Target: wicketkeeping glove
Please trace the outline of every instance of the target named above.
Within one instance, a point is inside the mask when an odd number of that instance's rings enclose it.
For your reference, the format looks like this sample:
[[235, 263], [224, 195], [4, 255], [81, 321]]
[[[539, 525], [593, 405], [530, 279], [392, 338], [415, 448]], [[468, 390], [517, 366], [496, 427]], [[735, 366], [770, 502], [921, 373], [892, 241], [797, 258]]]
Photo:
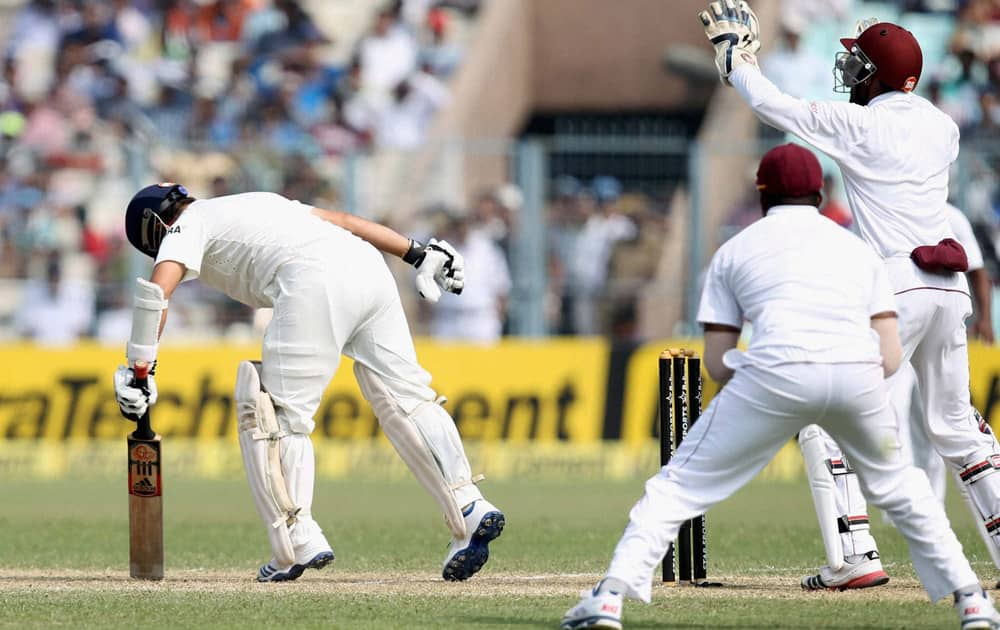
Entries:
[[133, 421], [138, 421], [149, 408], [157, 402], [158, 392], [152, 370], [147, 378], [147, 385], [145, 389], [135, 385], [134, 373], [132, 369], [125, 366], [119, 366], [114, 374], [114, 386], [116, 398], [121, 412], [124, 417]]
[[446, 242], [431, 239], [426, 247], [415, 241], [411, 241], [411, 247], [402, 259], [418, 269], [416, 280], [417, 289], [422, 298], [435, 304], [440, 298], [442, 289], [451, 293], [460, 294], [464, 287], [464, 259], [453, 246]]
[[723, 0], [719, 2], [712, 2], [707, 10], [698, 14], [706, 35], [715, 48], [716, 54], [715, 62], [722, 81], [725, 85], [730, 85], [728, 78], [735, 68], [745, 64], [758, 66], [756, 55], [761, 46], [759, 39], [759, 20], [746, 1]]

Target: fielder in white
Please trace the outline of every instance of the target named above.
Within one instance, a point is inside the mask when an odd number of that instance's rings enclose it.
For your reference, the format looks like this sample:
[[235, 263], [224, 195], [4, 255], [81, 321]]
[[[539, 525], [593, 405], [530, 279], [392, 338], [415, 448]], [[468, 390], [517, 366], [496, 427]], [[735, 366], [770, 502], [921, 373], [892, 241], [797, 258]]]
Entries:
[[[935, 449], [925, 430], [922, 409], [914, 372], [908, 365], [901, 368], [889, 381], [893, 405], [900, 423], [900, 439], [905, 455], [911, 458], [916, 466], [925, 471], [937, 498], [944, 501], [946, 492], [947, 465]], [[995, 339], [992, 327], [991, 301], [992, 282], [984, 265], [982, 252], [976, 240], [972, 226], [963, 212], [949, 203], [946, 210], [949, 223], [958, 240], [967, 252], [968, 268], [967, 278], [975, 298], [976, 312], [969, 327], [970, 336], [992, 346]], [[993, 544], [983, 522], [977, 519], [978, 528], [986, 544], [996, 567], [1000, 570], [1000, 550]], [[959, 481], [960, 491], [967, 503], [972, 500], [967, 490]]]
[[[804, 458], [828, 561], [819, 574], [804, 577], [800, 583], [807, 590], [826, 589], [841, 590], [873, 587], [890, 581], [882, 567], [875, 541], [870, 532], [867, 504], [848, 461], [832, 438], [816, 425], [811, 425], [799, 433], [798, 439]], [[889, 380], [892, 404], [899, 422], [900, 442], [904, 458], [926, 473], [936, 496], [944, 501], [946, 467], [944, 461], [933, 448], [927, 436], [912, 365], [905, 363]], [[983, 264], [982, 254], [967, 218], [958, 208], [948, 204], [946, 210], [949, 225], [967, 252], [969, 281], [980, 307], [970, 330], [985, 341], [992, 343], [991, 283]], [[1000, 568], [1000, 550], [992, 542], [982, 520], [977, 519], [980, 531], [997, 567]], [[972, 500], [963, 486], [963, 495], [967, 502]]]
[[196, 279], [251, 307], [272, 307], [274, 313], [263, 339], [262, 362], [244, 361], [238, 365], [235, 396], [239, 441], [253, 499], [267, 531], [273, 558], [258, 571], [258, 581], [295, 580], [308, 568], [321, 568], [334, 559], [333, 551], [312, 515], [315, 462], [312, 442], [313, 416], [343, 353], [354, 360], [355, 377], [391, 443], [443, 512], [452, 540], [443, 565], [444, 580], [464, 580], [478, 572], [489, 557], [488, 543], [501, 534], [506, 517], [479, 492], [454, 422], [430, 385], [431, 377], [418, 363], [397, 289], [381, 252], [397, 255], [417, 267], [417, 287], [422, 297], [436, 303], [443, 290], [460, 294], [464, 284], [462, 258], [447, 242], [431, 240], [426, 246], [379, 224], [341, 212], [314, 208], [272, 193], [256, 192], [196, 200], [180, 185], [167, 183], [146, 187], [137, 193], [126, 210], [126, 233], [132, 245], [156, 260], [150, 281], [137, 279], [132, 333], [127, 348], [128, 367], [118, 367], [113, 381], [122, 412], [138, 418], [158, 398], [153, 377], [146, 391], [134, 386], [132, 368], [136, 360], [155, 362], [169, 297], [181, 281]]
[[860, 236], [884, 259], [896, 300], [904, 359], [913, 365], [921, 395], [925, 430], [937, 452], [960, 478], [995, 549], [1000, 547], [1000, 447], [993, 433], [970, 404], [966, 320], [972, 311], [967, 279], [968, 257], [950, 228], [946, 217], [949, 171], [959, 152], [959, 131], [952, 119], [914, 92], [922, 71], [922, 50], [912, 34], [898, 25], [872, 20], [859, 24], [857, 37], [840, 40], [845, 49], [835, 60], [835, 91], [850, 93], [850, 102], [808, 102], [782, 93], [758, 69], [755, 53], [760, 47], [756, 17], [745, 2], [724, 1], [699, 14], [705, 31], [716, 50], [716, 63], [725, 84], [732, 85], [763, 122], [798, 136], [830, 156], [841, 168], [846, 193]]
[[[819, 214], [822, 180], [818, 159], [799, 145], [783, 145], [763, 156], [757, 178], [764, 217], [725, 243], [710, 263], [698, 316], [705, 329], [705, 365], [710, 377], [724, 385], [666, 467], [647, 482], [644, 496], [634, 506], [605, 578], [563, 617], [561, 629], [602, 628], [621, 629], [622, 596], [650, 601], [652, 574], [685, 521], [703, 513], [750, 481], [791, 437], [813, 422], [831, 434], [853, 463], [864, 495], [895, 518], [909, 545], [915, 570], [933, 602], [953, 593], [962, 628], [1000, 628], [1000, 617], [972, 570], [925, 475], [902, 459], [884, 377], [899, 366], [902, 352], [896, 327], [895, 306], [885, 267], [875, 253], [859, 239]], [[735, 349], [745, 320], [755, 331], [746, 353]]]

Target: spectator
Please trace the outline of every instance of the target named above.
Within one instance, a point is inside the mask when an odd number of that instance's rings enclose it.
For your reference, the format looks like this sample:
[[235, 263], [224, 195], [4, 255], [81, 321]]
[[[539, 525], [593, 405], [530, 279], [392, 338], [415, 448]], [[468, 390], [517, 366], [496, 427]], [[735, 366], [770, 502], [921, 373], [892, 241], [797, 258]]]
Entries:
[[462, 54], [460, 47], [449, 39], [450, 20], [447, 13], [441, 9], [434, 9], [427, 13], [427, 24], [431, 37], [431, 42], [423, 47], [420, 54], [421, 59], [426, 71], [442, 78], [447, 78], [452, 74], [461, 62]]
[[596, 335], [602, 332], [599, 310], [604, 299], [608, 273], [608, 265], [612, 248], [619, 240], [635, 238], [636, 227], [633, 221], [621, 213], [617, 202], [622, 190], [620, 182], [613, 177], [601, 176], [594, 179], [591, 186], [593, 204], [589, 203], [588, 217], [575, 243], [570, 266], [570, 285], [573, 298], [573, 311], [574, 333], [582, 335]]
[[390, 9], [384, 9], [378, 13], [372, 32], [359, 43], [357, 54], [360, 65], [362, 90], [373, 92], [378, 98], [387, 97], [391, 91], [417, 69], [417, 45], [412, 35], [399, 22], [394, 12]]
[[441, 237], [456, 247], [462, 254], [465, 261], [466, 287], [461, 296], [449, 295], [443, 297], [434, 309], [431, 330], [434, 338], [451, 341], [467, 341], [485, 344], [495, 343], [501, 336], [511, 282], [509, 271], [503, 252], [467, 217], [451, 215], [446, 233]]
[[401, 82], [393, 92], [392, 102], [382, 113], [379, 119], [377, 133], [377, 142], [381, 147], [406, 150], [416, 149], [424, 142], [425, 133], [437, 111], [446, 105], [449, 98], [449, 93], [445, 85], [431, 74], [422, 71]]
[[29, 280], [25, 287], [25, 292], [17, 324], [22, 335], [42, 345], [58, 346], [69, 345], [88, 333], [93, 320], [94, 296], [91, 288], [84, 282], [63, 278], [61, 257], [58, 252], [52, 251], [43, 257], [44, 275], [42, 280]]
[[636, 228], [633, 233], [614, 243], [609, 257], [607, 302], [604, 316], [605, 328], [614, 340], [638, 341], [638, 303], [640, 297], [653, 279], [662, 255], [666, 231], [664, 216], [654, 211], [642, 196], [632, 194], [621, 197], [616, 203], [621, 215], [627, 217], [635, 223]]
[[809, 99], [829, 91], [829, 64], [801, 46], [801, 38], [808, 25], [804, 16], [794, 13], [786, 13], [782, 15], [779, 40], [776, 48], [761, 58], [760, 62], [763, 69], [779, 88], [786, 93], [796, 97]]

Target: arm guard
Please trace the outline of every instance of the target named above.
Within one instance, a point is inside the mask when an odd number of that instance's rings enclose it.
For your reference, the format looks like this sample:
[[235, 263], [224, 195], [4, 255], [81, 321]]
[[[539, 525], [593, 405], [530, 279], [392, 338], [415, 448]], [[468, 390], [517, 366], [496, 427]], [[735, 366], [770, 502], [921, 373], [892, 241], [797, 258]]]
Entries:
[[159, 330], [163, 311], [167, 308], [167, 303], [161, 286], [137, 277], [131, 335], [127, 347], [127, 356], [129, 365], [133, 366], [136, 360], [141, 360], [151, 363], [156, 360]]

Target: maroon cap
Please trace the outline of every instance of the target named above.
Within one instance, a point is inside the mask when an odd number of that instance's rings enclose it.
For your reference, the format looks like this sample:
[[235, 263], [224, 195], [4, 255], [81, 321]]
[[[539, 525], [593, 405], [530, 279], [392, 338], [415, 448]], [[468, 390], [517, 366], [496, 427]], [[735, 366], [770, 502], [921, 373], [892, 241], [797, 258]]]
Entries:
[[800, 145], [788, 143], [770, 150], [761, 159], [757, 173], [756, 188], [772, 197], [801, 197], [820, 192], [823, 187], [823, 173], [819, 161], [811, 151]]
[[856, 45], [876, 67], [876, 76], [887, 85], [895, 89], [910, 92], [915, 89], [922, 73], [922, 51], [918, 42], [911, 32], [893, 23], [883, 22], [872, 25], [856, 38], [847, 38], [839, 40], [849, 52]]

